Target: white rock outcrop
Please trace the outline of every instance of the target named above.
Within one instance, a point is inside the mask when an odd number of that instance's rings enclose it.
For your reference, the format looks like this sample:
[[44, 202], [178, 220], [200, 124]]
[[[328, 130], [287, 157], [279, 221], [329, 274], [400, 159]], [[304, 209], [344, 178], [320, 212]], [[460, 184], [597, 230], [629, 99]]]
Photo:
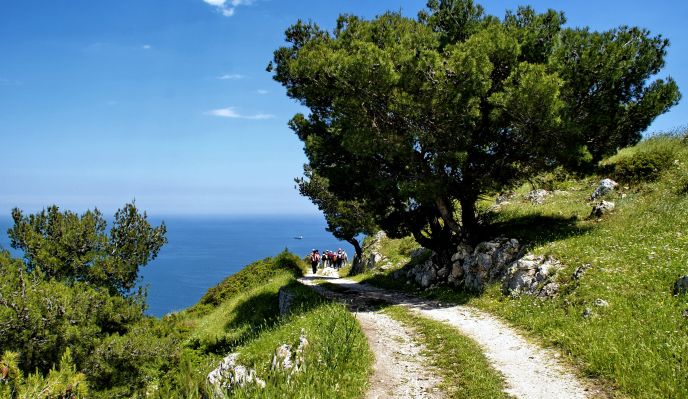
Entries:
[[595, 200], [601, 197], [614, 190], [618, 185], [618, 183], [608, 178], [604, 178], [606, 179], [601, 180], [597, 187], [592, 194], [590, 198], [591, 200]]
[[236, 362], [240, 353], [234, 352], [225, 357], [216, 369], [212, 370], [207, 376], [207, 381], [213, 388], [213, 393], [215, 398], [225, 398], [228, 392], [238, 387], [242, 387], [255, 383], [258, 387], [265, 388], [265, 381], [257, 377], [254, 369], [248, 368]]

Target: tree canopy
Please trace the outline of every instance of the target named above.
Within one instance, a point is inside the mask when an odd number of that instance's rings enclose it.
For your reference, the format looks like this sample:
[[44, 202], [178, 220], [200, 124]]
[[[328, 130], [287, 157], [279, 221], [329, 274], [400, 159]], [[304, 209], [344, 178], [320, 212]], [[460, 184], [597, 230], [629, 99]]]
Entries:
[[106, 289], [112, 293], [124, 295], [132, 290], [135, 286], [140, 268], [156, 257], [160, 249], [167, 241], [165, 236], [166, 228], [164, 223], [157, 227], [152, 227], [148, 221], [146, 213], [140, 214], [133, 201], [116, 212], [109, 235], [106, 231], [107, 223], [99, 210], [88, 211], [80, 215], [69, 211], [61, 212], [57, 206], [52, 206], [35, 214], [25, 216], [22, 211], [16, 208], [12, 212], [14, 224], [8, 232], [13, 248], [22, 250], [27, 271], [40, 270], [47, 280], [52, 278], [64, 282], [82, 282]]
[[675, 104], [680, 96], [676, 83], [671, 78], [651, 80], [662, 68], [669, 41], [642, 29], [624, 26], [602, 33], [583, 28], [564, 28], [564, 14], [551, 10], [541, 14], [526, 6], [510, 12], [502, 19], [485, 14], [483, 8], [469, 0], [432, 0], [416, 20], [391, 11], [368, 21], [352, 15], [341, 15], [331, 33], [312, 23], [298, 22], [286, 30], [287, 45], [276, 50], [270, 69], [275, 79], [286, 87], [287, 95], [309, 108], [309, 115], [297, 114], [289, 124], [303, 142], [311, 170], [329, 181], [331, 192], [343, 201], [357, 201], [392, 238], [412, 234], [422, 245], [440, 251], [461, 240], [474, 240], [479, 227], [475, 204], [480, 196], [512, 186], [535, 174], [558, 167], [579, 170], [590, 166], [619, 148], [636, 143], [654, 118]]

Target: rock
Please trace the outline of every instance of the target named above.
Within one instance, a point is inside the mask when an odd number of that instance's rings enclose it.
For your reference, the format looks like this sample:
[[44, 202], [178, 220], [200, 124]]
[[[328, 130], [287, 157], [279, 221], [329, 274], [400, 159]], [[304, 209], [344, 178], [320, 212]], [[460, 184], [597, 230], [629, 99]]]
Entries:
[[297, 348], [293, 350], [291, 345], [285, 343], [277, 347], [273, 356], [270, 369], [275, 370], [289, 371], [293, 373], [301, 371], [303, 369], [304, 361], [304, 352], [309, 343], [305, 335], [305, 332], [302, 328]]
[[608, 178], [604, 178], [606, 179], [601, 180], [598, 186], [591, 195], [590, 199], [593, 200], [603, 196], [612, 191], [618, 186], [618, 183]]
[[688, 293], [688, 275], [684, 275], [686, 276], [681, 277], [674, 283], [673, 294], [674, 295], [683, 295], [687, 293]]
[[615, 206], [615, 202], [605, 201], [604, 200], [599, 203], [593, 206], [593, 208], [589, 217], [592, 218], [600, 217], [614, 210]]
[[227, 393], [238, 386], [243, 387], [250, 384], [255, 384], [261, 388], [265, 388], [265, 381], [257, 377], [254, 369], [250, 369], [242, 365], [237, 363], [238, 353], [234, 352], [225, 357], [218, 367], [210, 372], [207, 376], [207, 381], [213, 388], [213, 396], [216, 398], [222, 398], [226, 397]]
[[487, 283], [494, 281], [498, 281], [505, 273], [509, 264], [519, 257], [520, 250], [520, 245], [516, 239], [498, 238], [491, 241], [482, 242], [478, 244], [470, 255], [466, 256], [461, 264], [463, 271], [464, 286], [469, 290], [476, 291], [481, 291]]
[[432, 252], [432, 251], [426, 248], [420, 247], [415, 249], [410, 253], [410, 257], [412, 261], [415, 261], [424, 257], [428, 256], [428, 254]]
[[495, 203], [497, 205], [508, 204], [510, 200], [516, 195], [512, 192], [508, 192], [510, 193], [503, 193], [497, 196]]
[[537, 295], [543, 297], [549, 297], [553, 296], [559, 291], [559, 285], [550, 280], [562, 266], [559, 262], [552, 258], [529, 254], [509, 264], [502, 286], [502, 292], [506, 295], [518, 295], [522, 294], [533, 295]]
[[538, 190], [533, 190], [528, 193], [524, 196], [524, 199], [529, 201], [533, 204], [540, 205], [544, 203], [546, 197], [550, 195], [550, 194], [547, 190], [541, 189], [536, 189]]
[[320, 271], [321, 276], [326, 277], [336, 278], [340, 277], [338, 271], [334, 268], [329, 266], [324, 268], [323, 268], [321, 272]]
[[415, 281], [423, 288], [427, 288], [436, 281], [437, 275], [434, 265], [431, 260], [427, 260], [416, 272]]
[[581, 279], [583, 275], [586, 271], [588, 269], [593, 265], [590, 264], [585, 264], [575, 269], [572, 275], [572, 279], [576, 281]]
[[552, 298], [557, 295], [560, 289], [560, 288], [559, 284], [552, 282], [551, 282], [543, 286], [543, 287], [538, 294], [539, 299], [540, 298]]
[[600, 307], [609, 307], [609, 303], [605, 300], [599, 298], [594, 301], [594, 305]]
[[592, 313], [592, 310], [590, 308], [586, 308], [582, 314], [583, 317], [586, 318], [590, 317]]
[[683, 311], [682, 315], [684, 318], [688, 318], [688, 309], [687, 309]]
[[446, 279], [448, 276], [450, 271], [448, 267], [444, 266], [446, 267], [443, 267], [437, 271], [437, 278], [440, 279]]
[[460, 264], [456, 263], [455, 262], [452, 266], [451, 275], [449, 275], [453, 278], [458, 280], [459, 279], [463, 276], [463, 269]]
[[293, 302], [294, 298], [294, 294], [290, 291], [284, 287], [281, 287], [278, 292], [278, 302], [279, 312], [281, 316], [286, 315], [289, 311]]
[[470, 256], [473, 251], [473, 248], [466, 244], [459, 244], [457, 247], [456, 252], [452, 255], [451, 260], [453, 262], [460, 262], [464, 260], [469, 256]]
[[271, 368], [276, 369], [290, 370], [294, 367], [294, 363], [292, 361], [292, 350], [291, 345], [287, 344], [282, 344], [276, 349], [272, 359]]

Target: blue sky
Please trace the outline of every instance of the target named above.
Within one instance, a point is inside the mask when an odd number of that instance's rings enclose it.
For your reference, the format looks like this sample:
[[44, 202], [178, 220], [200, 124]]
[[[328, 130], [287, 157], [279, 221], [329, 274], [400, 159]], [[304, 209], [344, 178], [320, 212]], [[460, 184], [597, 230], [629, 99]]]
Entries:
[[[283, 44], [283, 30], [298, 19], [311, 19], [325, 27], [332, 27], [339, 12], [371, 17], [390, 9], [413, 16], [424, 6], [424, 1], [399, 1], [155, 0], [100, 1], [86, 0], [37, 1], [3, 0], [0, 9], [0, 216], [6, 216], [14, 206], [33, 212], [53, 203], [78, 212], [96, 206], [108, 213], [135, 197], [139, 206], [154, 215], [275, 214], [314, 214], [317, 210], [294, 190], [293, 178], [299, 175], [305, 159], [300, 142], [285, 124], [300, 107], [286, 97], [282, 88], [264, 71], [274, 49]], [[688, 13], [688, 1], [606, 1], [480, 1], [491, 14], [502, 16], [505, 10], [526, 3], [541, 11], [550, 8], [566, 11], [569, 26], [588, 26], [599, 31], [623, 24], [643, 26], [672, 40], [666, 68], [660, 76], [673, 75], [683, 92], [688, 94], [688, 29], [684, 20]], [[685, 100], [655, 122], [650, 130], [664, 130], [685, 124], [688, 107]]]

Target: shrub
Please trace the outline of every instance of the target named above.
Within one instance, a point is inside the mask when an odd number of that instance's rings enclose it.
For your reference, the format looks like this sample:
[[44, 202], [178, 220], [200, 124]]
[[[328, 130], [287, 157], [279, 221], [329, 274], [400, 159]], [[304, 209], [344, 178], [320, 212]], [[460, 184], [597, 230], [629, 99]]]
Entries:
[[614, 163], [612, 173], [614, 178], [621, 182], [635, 184], [654, 181], [658, 179], [664, 171], [668, 169], [673, 163], [675, 156], [675, 152], [668, 148], [657, 148], [650, 151], [640, 151], [632, 155], [621, 158]]
[[5, 352], [0, 360], [0, 366], [2, 370], [0, 377], [0, 397], [11, 399], [28, 399], [32, 398], [53, 399], [61, 399], [65, 398], [80, 399], [89, 397], [89, 391], [85, 375], [77, 372], [72, 360], [71, 351], [67, 348], [61, 356], [59, 369], [54, 367], [50, 371], [46, 377], [37, 372], [25, 378], [17, 366], [18, 354], [13, 352]]

